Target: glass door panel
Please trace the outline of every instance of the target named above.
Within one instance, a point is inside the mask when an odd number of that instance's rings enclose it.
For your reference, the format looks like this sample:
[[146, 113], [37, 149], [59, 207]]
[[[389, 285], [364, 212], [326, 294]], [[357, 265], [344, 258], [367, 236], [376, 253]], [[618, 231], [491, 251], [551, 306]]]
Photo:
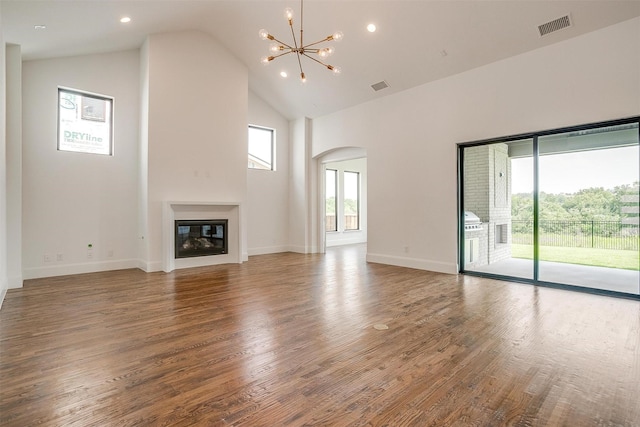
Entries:
[[533, 279], [534, 266], [533, 258], [533, 139], [505, 142], [463, 148], [463, 189], [464, 221], [462, 234], [464, 270], [520, 278]]
[[538, 223], [539, 259], [538, 280], [543, 281], [632, 294], [640, 294], [638, 233], [639, 193], [639, 178], [638, 123], [634, 123], [542, 136], [538, 138], [539, 156], [539, 218]]

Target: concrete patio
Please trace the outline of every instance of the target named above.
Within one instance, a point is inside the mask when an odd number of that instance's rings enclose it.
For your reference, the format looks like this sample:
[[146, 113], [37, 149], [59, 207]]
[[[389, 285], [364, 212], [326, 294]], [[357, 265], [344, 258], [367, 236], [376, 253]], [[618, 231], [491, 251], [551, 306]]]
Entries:
[[[628, 270], [553, 262], [539, 261], [539, 281], [550, 282], [604, 290], [636, 295], [640, 295], [640, 271]], [[481, 272], [521, 278], [533, 279], [533, 260], [510, 258], [486, 266], [474, 267], [469, 271]]]

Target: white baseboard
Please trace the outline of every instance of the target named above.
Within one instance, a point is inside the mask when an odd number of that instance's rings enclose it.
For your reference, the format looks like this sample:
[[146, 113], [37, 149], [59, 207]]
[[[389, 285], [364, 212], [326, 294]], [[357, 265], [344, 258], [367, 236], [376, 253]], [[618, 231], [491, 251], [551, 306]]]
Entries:
[[8, 277], [8, 288], [11, 289], [22, 288], [23, 286], [23, 276], [22, 275], [18, 276]]
[[118, 260], [76, 264], [71, 264], [23, 269], [23, 276], [24, 280], [31, 279], [88, 273], [96, 272], [134, 268], [138, 268], [138, 260]]
[[147, 273], [162, 271], [162, 262], [160, 261], [153, 262], [149, 262], [139, 259], [135, 261], [137, 262], [136, 267], [141, 270]]
[[261, 255], [267, 254], [287, 252], [289, 251], [289, 247], [287, 246], [273, 246], [269, 247], [252, 248], [248, 250], [248, 256]]
[[[218, 255], [191, 257], [175, 259], [173, 267], [174, 270], [194, 268], [228, 264], [237, 264], [241, 263], [236, 255], [232, 254], [220, 254]], [[164, 270], [166, 272], [170, 272], [165, 270]]]
[[367, 242], [366, 238], [358, 237], [354, 238], [335, 239], [335, 240], [330, 239], [326, 239], [326, 247], [332, 247], [348, 245], [356, 244], [367, 243]]
[[306, 248], [303, 246], [297, 246], [291, 245], [289, 246], [288, 247], [288, 251], [291, 252], [298, 253], [302, 253], [302, 254], [306, 253]]
[[310, 247], [293, 245], [289, 245], [288, 247], [287, 245], [287, 250], [284, 252], [291, 252], [304, 254], [319, 253], [320, 253], [318, 249], [314, 247]]
[[1, 289], [0, 290], [0, 309], [2, 308], [2, 304], [7, 293], [7, 289], [3, 289], [5, 288]]
[[417, 269], [450, 274], [457, 274], [457, 263], [449, 263], [438, 261], [404, 257], [368, 253], [366, 257], [367, 262], [378, 263]]

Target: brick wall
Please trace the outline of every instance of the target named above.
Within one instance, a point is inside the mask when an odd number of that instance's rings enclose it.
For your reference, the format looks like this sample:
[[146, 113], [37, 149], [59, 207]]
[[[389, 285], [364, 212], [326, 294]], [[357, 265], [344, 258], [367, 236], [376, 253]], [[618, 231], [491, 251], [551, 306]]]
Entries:
[[[482, 146], [466, 148], [464, 152], [464, 200], [465, 210], [475, 213], [481, 220], [483, 227], [483, 231], [467, 231], [464, 237], [476, 239], [480, 244], [478, 257], [471, 263], [465, 263], [465, 267], [485, 265], [493, 263], [511, 257], [511, 165], [508, 156], [508, 148], [506, 144], [492, 144]], [[504, 227], [501, 235], [499, 227]]]

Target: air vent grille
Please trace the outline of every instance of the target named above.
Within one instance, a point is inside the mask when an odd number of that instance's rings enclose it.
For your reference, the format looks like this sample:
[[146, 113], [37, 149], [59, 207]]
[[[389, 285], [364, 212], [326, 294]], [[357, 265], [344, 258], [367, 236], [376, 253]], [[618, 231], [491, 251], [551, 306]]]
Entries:
[[570, 27], [572, 25], [571, 20], [569, 15], [566, 15], [546, 23], [538, 26], [538, 29], [541, 37], [562, 29]]
[[384, 80], [377, 83], [371, 85], [371, 87], [375, 90], [373, 91], [378, 91], [386, 88], [389, 87], [388, 83]]

